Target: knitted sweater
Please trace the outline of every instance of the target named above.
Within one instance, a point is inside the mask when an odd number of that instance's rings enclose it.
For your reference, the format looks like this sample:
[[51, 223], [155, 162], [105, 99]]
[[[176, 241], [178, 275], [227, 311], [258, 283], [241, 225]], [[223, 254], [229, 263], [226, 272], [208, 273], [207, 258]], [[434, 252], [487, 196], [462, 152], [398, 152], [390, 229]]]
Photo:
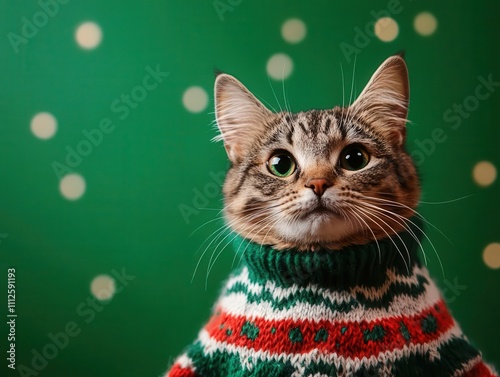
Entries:
[[264, 377], [299, 376], [321, 377], [332, 376], [496, 376], [494, 371], [482, 361], [480, 352], [471, 345], [447, 309], [446, 304], [428, 273], [417, 257], [418, 244], [411, 233], [402, 233], [392, 238], [364, 245], [348, 247], [340, 251], [327, 251], [302, 252], [291, 250], [279, 251], [235, 237], [234, 248], [243, 255], [243, 263], [229, 278], [214, 309], [213, 315], [200, 332], [197, 339], [175, 362], [166, 376], [181, 377], [260, 376]]

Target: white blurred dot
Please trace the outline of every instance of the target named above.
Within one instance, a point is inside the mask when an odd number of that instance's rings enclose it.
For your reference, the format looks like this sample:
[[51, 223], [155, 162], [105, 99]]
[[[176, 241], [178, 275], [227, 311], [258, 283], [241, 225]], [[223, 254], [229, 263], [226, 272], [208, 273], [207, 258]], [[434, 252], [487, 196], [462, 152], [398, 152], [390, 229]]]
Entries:
[[428, 12], [423, 12], [418, 14], [415, 18], [414, 23], [414, 27], [417, 33], [423, 36], [429, 36], [433, 34], [437, 28], [437, 21], [434, 15]]
[[488, 245], [487, 245], [483, 252], [483, 260], [486, 265], [490, 268], [495, 269], [500, 268], [500, 243], [492, 243]]
[[92, 49], [97, 47], [101, 43], [102, 37], [102, 31], [99, 25], [95, 23], [91, 22], [85, 22], [78, 26], [75, 37], [77, 42], [82, 48], [87, 49]]
[[295, 44], [301, 42], [305, 38], [306, 34], [306, 26], [302, 20], [298, 19], [288, 19], [282, 26], [281, 32], [283, 37], [287, 42]]
[[72, 173], [65, 176], [61, 179], [60, 184], [60, 191], [63, 196], [64, 197], [69, 200], [76, 200], [80, 198], [84, 193], [86, 188], [86, 184], [84, 179], [81, 175]]
[[115, 280], [108, 275], [97, 275], [92, 281], [90, 287], [91, 293], [98, 299], [102, 301], [108, 300], [112, 298], [116, 291]]
[[485, 187], [491, 185], [495, 181], [497, 174], [496, 167], [490, 162], [486, 161], [482, 161], [477, 163], [473, 169], [473, 178], [476, 183], [481, 186]]
[[30, 127], [33, 134], [37, 137], [41, 139], [48, 139], [54, 136], [57, 129], [57, 122], [54, 116], [47, 112], [40, 112], [33, 117], [31, 121]]
[[207, 107], [208, 103], [208, 95], [206, 91], [202, 88], [198, 86], [192, 86], [185, 91], [183, 95], [182, 101], [185, 108], [189, 111], [195, 113], [201, 112]]
[[374, 29], [375, 34], [381, 41], [386, 42], [391, 42], [397, 37], [399, 32], [399, 28], [397, 22], [393, 19], [389, 17], [384, 17], [377, 20], [375, 24]]
[[283, 80], [289, 77], [293, 70], [293, 63], [291, 59], [288, 55], [281, 53], [274, 54], [268, 61], [266, 68], [268, 75], [272, 78], [276, 80]]

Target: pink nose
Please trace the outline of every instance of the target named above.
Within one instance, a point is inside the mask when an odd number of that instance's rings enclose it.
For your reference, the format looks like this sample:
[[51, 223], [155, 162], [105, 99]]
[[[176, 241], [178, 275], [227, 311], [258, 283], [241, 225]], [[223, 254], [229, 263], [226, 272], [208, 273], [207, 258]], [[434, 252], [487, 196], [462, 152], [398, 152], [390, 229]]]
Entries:
[[327, 188], [332, 186], [332, 184], [329, 180], [322, 178], [316, 178], [309, 180], [305, 186], [312, 189], [316, 195], [320, 196], [324, 193]]

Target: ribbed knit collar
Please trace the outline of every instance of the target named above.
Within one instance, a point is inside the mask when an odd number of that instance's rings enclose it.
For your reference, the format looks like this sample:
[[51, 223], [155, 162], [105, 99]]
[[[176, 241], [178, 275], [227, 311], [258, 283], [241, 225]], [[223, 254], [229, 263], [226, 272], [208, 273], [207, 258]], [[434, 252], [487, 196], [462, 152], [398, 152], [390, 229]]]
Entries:
[[378, 244], [374, 241], [364, 245], [355, 245], [339, 250], [300, 251], [291, 249], [287, 250], [275, 250], [272, 246], [256, 244], [238, 236], [234, 239], [234, 247], [237, 252], [243, 252], [242, 262], [248, 267], [251, 278], [261, 282], [272, 281], [282, 286], [290, 286], [294, 284], [301, 286], [314, 285], [337, 290], [343, 290], [357, 285], [361, 285], [369, 287], [382, 285], [387, 279], [387, 269], [393, 269], [397, 274], [406, 275], [411, 274], [415, 264], [420, 264], [417, 256], [419, 245], [414, 236], [420, 239], [422, 226], [421, 221], [417, 218], [410, 219], [415, 225], [411, 226], [413, 234], [409, 232], [403, 232], [390, 238], [379, 240]]

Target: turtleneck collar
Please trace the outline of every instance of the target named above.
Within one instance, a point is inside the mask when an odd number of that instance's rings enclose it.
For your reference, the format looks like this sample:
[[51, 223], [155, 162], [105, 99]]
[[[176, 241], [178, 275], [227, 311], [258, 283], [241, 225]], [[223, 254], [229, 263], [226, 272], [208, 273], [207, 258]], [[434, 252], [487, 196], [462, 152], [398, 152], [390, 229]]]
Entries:
[[234, 245], [236, 252], [243, 252], [243, 262], [247, 267], [252, 278], [258, 281], [272, 281], [282, 286], [290, 286], [294, 284], [299, 286], [316, 285], [337, 290], [344, 290], [356, 285], [371, 286], [380, 286], [387, 280], [387, 269], [393, 269], [398, 275], [411, 275], [416, 264], [420, 264], [418, 257], [419, 244], [415, 238], [421, 238], [422, 222], [417, 218], [412, 218], [411, 232], [406, 231], [385, 239], [363, 245], [355, 245], [339, 250], [300, 251], [291, 249], [285, 250], [276, 250], [272, 246], [256, 244], [239, 236], [235, 236]]

